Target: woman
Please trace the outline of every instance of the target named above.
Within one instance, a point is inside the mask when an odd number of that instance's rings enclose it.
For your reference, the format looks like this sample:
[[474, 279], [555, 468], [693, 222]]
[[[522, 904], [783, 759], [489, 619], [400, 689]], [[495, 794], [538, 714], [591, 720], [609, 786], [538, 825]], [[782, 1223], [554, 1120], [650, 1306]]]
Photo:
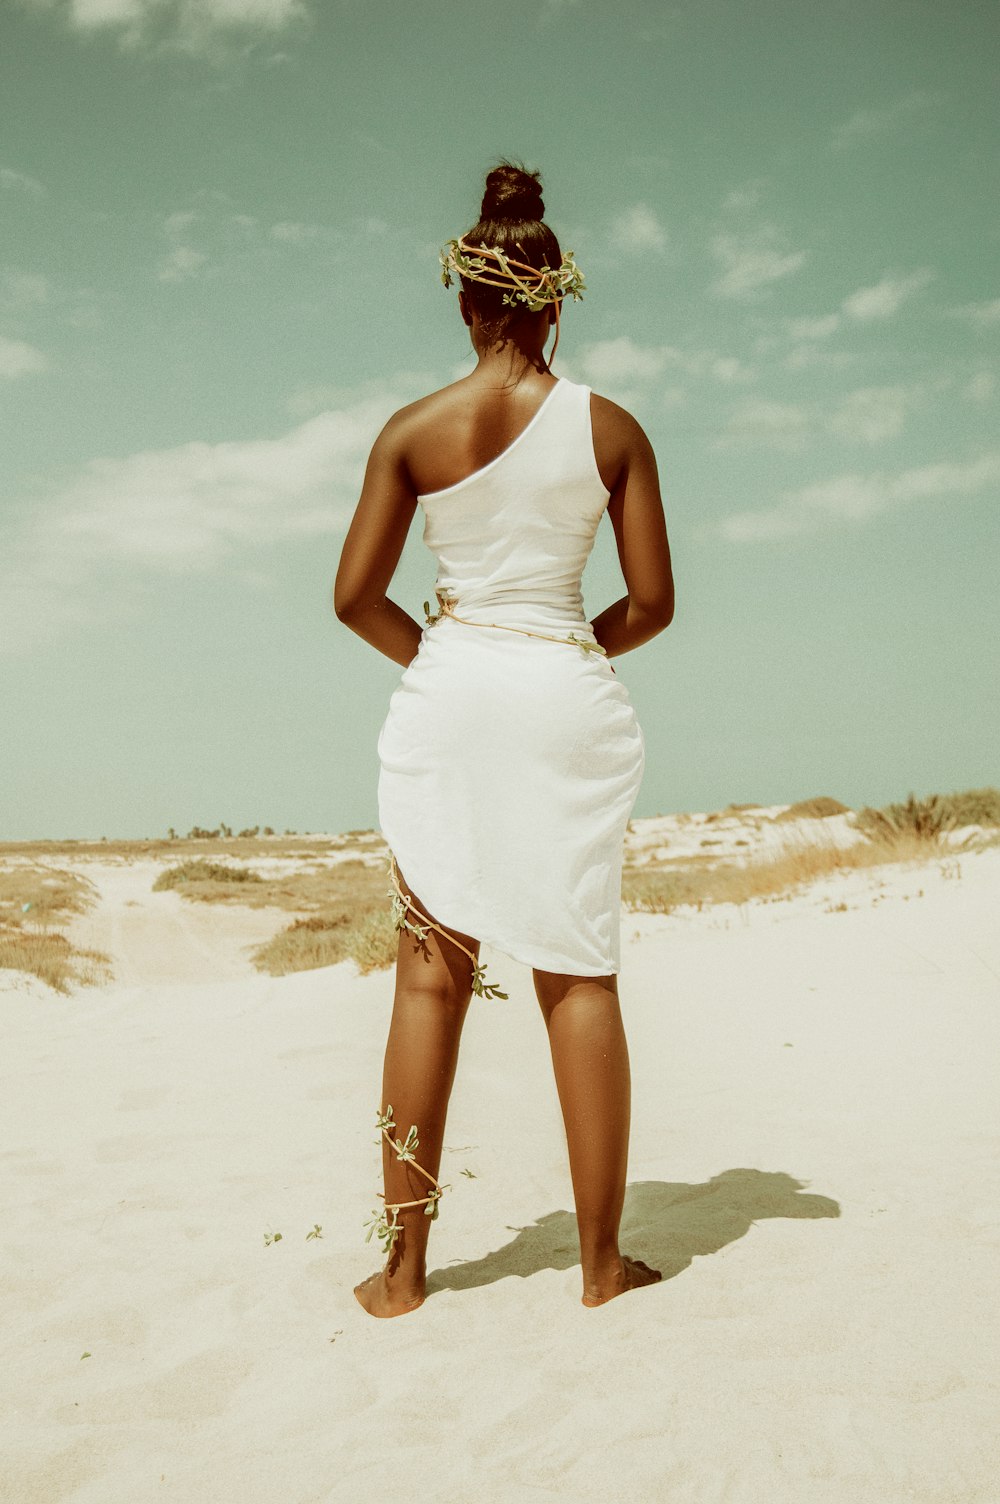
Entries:
[[[405, 669], [379, 737], [379, 818], [390, 852], [399, 938], [394, 1007], [384, 1063], [381, 1129], [386, 1205], [376, 1225], [389, 1255], [385, 1267], [354, 1289], [369, 1314], [389, 1318], [414, 1309], [424, 1301], [427, 1237], [442, 1192], [437, 1175], [462, 1026], [472, 996], [505, 998], [478, 961], [482, 942], [530, 967], [545, 1021], [566, 1130], [581, 1249], [584, 1304], [592, 1307], [662, 1276], [618, 1249], [630, 1125], [630, 1071], [617, 990], [623, 838], [644, 768], [644, 739], [629, 698], [608, 660], [648, 641], [670, 624], [675, 604], [670, 555], [653, 451], [637, 420], [608, 400], [553, 374], [543, 352], [565, 296], [580, 297], [584, 279], [545, 223], [539, 176], [505, 161], [488, 174], [479, 223], [442, 253], [443, 280], [461, 279], [459, 307], [479, 362], [472, 374], [396, 412], [374, 445], [335, 581], [335, 609], [341, 621]], [[437, 609], [422, 626], [386, 595], [418, 503], [424, 512], [424, 539], [437, 558]], [[603, 512], [611, 518], [628, 593], [587, 623], [579, 579]]]

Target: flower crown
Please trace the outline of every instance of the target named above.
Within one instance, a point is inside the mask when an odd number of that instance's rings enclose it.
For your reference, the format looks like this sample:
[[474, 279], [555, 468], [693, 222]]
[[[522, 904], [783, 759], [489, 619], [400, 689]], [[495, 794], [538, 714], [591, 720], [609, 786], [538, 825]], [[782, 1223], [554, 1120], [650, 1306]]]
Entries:
[[584, 276], [576, 264], [572, 250], [566, 253], [558, 270], [544, 266], [540, 269], [510, 257], [498, 247], [471, 246], [462, 238], [449, 240], [441, 250], [439, 258], [442, 269], [442, 282], [446, 288], [452, 285], [453, 275], [508, 289], [501, 302], [508, 305], [521, 301], [534, 313], [551, 303], [559, 303], [567, 294], [577, 301], [581, 300], [585, 287]]

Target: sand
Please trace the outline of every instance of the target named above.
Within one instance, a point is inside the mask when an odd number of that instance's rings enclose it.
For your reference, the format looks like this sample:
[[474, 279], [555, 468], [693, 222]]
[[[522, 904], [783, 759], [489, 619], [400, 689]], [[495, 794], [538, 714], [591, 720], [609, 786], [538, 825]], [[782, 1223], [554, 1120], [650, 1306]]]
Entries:
[[633, 1060], [633, 1127], [622, 1248], [665, 1270], [662, 1284], [584, 1309], [565, 1144], [542, 1022], [526, 968], [483, 951], [511, 999], [473, 1002], [450, 1113], [441, 1179], [451, 1183], [431, 1239], [429, 1299], [411, 1316], [376, 1322], [357, 1306], [351, 1286], [381, 1264], [380, 1246], [362, 1237], [379, 1182], [374, 1125], [393, 974], [359, 977], [351, 964], [274, 980], [252, 972], [244, 949], [288, 917], [189, 905], [95, 861], [88, 869], [105, 894], [88, 936], [116, 952], [117, 982], [66, 998], [14, 973], [0, 974], [6, 1041], [2, 1086], [4, 1356], [0, 1368], [3, 1504], [259, 1504], [411, 1498], [429, 1504], [631, 1500], [631, 1504], [995, 1504], [1000, 1498], [997, 1278], [1000, 1217], [996, 1067], [1000, 1029], [1000, 849], [912, 868], [853, 873], [786, 902], [624, 919], [621, 995]]

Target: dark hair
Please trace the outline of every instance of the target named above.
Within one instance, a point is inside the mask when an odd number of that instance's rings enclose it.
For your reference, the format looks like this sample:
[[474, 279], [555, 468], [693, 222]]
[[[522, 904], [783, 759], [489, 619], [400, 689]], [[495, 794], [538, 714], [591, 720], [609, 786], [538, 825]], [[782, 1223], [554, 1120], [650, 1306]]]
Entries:
[[[487, 174], [479, 221], [462, 237], [469, 246], [499, 247], [506, 255], [540, 270], [544, 267], [558, 268], [562, 260], [562, 253], [556, 236], [544, 222], [544, 204], [539, 172], [525, 169], [523, 164], [502, 160]], [[503, 300], [505, 290], [463, 277], [462, 286], [469, 303], [481, 320], [484, 337], [491, 343], [502, 335], [517, 318], [539, 316], [528, 312], [522, 304], [506, 305]]]

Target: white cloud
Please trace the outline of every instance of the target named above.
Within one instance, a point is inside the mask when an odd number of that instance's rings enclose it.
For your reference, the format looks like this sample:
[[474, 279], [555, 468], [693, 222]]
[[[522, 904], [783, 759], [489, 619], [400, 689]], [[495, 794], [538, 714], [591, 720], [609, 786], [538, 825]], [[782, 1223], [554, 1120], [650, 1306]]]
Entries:
[[794, 371], [812, 368], [817, 369], [836, 370], [858, 365], [861, 357], [854, 352], [842, 350], [830, 350], [819, 347], [814, 343], [804, 343], [790, 350], [783, 363], [786, 368]]
[[717, 297], [744, 298], [752, 295], [770, 284], [796, 272], [806, 260], [806, 252], [782, 249], [779, 233], [770, 226], [752, 233], [739, 236], [728, 234], [716, 235], [711, 244], [711, 252], [722, 269], [721, 275], [712, 285], [711, 290]]
[[24, 192], [32, 197], [39, 198], [45, 196], [46, 191], [44, 187], [39, 181], [32, 177], [3, 165], [0, 169], [0, 190], [8, 190]]
[[998, 382], [994, 373], [986, 369], [975, 374], [965, 385], [962, 389], [961, 394], [966, 400], [979, 404], [988, 404], [996, 394]]
[[44, 275], [4, 268], [3, 277], [4, 294], [8, 302], [15, 306], [34, 305], [46, 303], [50, 297], [51, 284]]
[[157, 277], [159, 281], [177, 282], [190, 279], [196, 275], [209, 259], [206, 253], [188, 246], [178, 245], [160, 261], [157, 271]]
[[797, 340], [817, 340], [827, 338], [835, 332], [840, 324], [840, 316], [837, 312], [823, 315], [788, 320], [787, 326], [790, 337]]
[[664, 348], [638, 346], [625, 335], [617, 338], [596, 342], [584, 347], [578, 360], [587, 376], [592, 381], [616, 383], [654, 378], [666, 368], [668, 356]]
[[714, 357], [709, 360], [708, 371], [711, 376], [724, 384], [732, 384], [742, 381], [754, 379], [754, 371], [737, 357]]
[[[756, 372], [737, 358], [709, 349], [688, 350], [667, 344], [643, 345], [626, 336], [589, 343], [562, 364], [569, 379], [585, 382], [629, 410], [672, 410], [686, 404], [688, 397], [686, 386], [679, 384], [678, 377], [692, 378], [699, 382], [715, 383], [730, 388], [756, 379]], [[467, 366], [453, 370], [454, 380], [468, 373]]]
[[300, 222], [280, 221], [270, 226], [268, 234], [271, 239], [284, 243], [293, 244], [302, 244], [313, 241], [324, 232], [322, 227]]
[[922, 268], [910, 274], [903, 276], [884, 275], [877, 284], [859, 289], [844, 299], [842, 305], [844, 312], [856, 320], [865, 321], [884, 319], [894, 315], [904, 301], [927, 285], [932, 280], [934, 273], [930, 268]]
[[24, 375], [36, 373], [47, 369], [48, 361], [42, 352], [26, 342], [10, 339], [0, 336], [0, 378], [14, 379]]
[[272, 31], [278, 30], [304, 14], [304, 7], [300, 0], [183, 0], [180, 11], [185, 15], [199, 13], [215, 26], [253, 26]]
[[850, 440], [873, 444], [897, 437], [904, 427], [907, 410], [913, 398], [913, 392], [902, 386], [882, 386], [857, 389], [846, 396], [831, 416], [828, 425], [831, 431]]
[[910, 94], [886, 104], [856, 111], [850, 118], [835, 129], [831, 143], [835, 150], [841, 150], [889, 133], [921, 111], [937, 103], [940, 96], [926, 91], [915, 91]]
[[831, 413], [824, 404], [808, 404], [760, 398], [747, 399], [735, 408], [717, 437], [714, 447], [735, 449], [758, 446], [792, 452], [803, 450], [814, 434], [826, 431], [853, 443], [876, 444], [896, 437], [902, 432], [908, 412], [917, 400], [919, 389], [899, 386], [857, 388], [844, 396]]
[[653, 209], [645, 203], [638, 203], [620, 214], [612, 227], [611, 238], [617, 248], [627, 253], [663, 252], [667, 245], [667, 232]]
[[966, 319], [979, 329], [984, 330], [996, 327], [1000, 322], [1000, 298], [969, 304], [951, 310], [955, 315]]
[[84, 34], [104, 32], [116, 34], [122, 46], [134, 49], [153, 42], [182, 51], [209, 55], [218, 41], [236, 33], [258, 32], [269, 36], [310, 15], [305, 0], [29, 0], [38, 9], [57, 9], [71, 29]]
[[789, 450], [801, 450], [806, 439], [810, 418], [809, 410], [803, 405], [764, 399], [754, 399], [743, 402], [731, 415], [715, 442], [715, 448], [732, 448], [761, 443], [767, 446]]
[[196, 218], [196, 213], [192, 210], [175, 211], [167, 216], [163, 223], [164, 232], [171, 238], [182, 234], [192, 225]]
[[[291, 221], [264, 222], [256, 215], [240, 210], [231, 196], [219, 190], [199, 189], [192, 196], [196, 208], [177, 209], [163, 218], [160, 228], [173, 247], [157, 264], [156, 275], [160, 281], [179, 282], [194, 277], [211, 265], [214, 271], [233, 254], [244, 255], [248, 249], [265, 252], [279, 246], [315, 245], [333, 250], [345, 243], [346, 231], [328, 225]], [[349, 225], [356, 235], [371, 235], [372, 221], [355, 218]]]
[[758, 208], [768, 182], [766, 178], [758, 177], [749, 180], [729, 193], [724, 200], [722, 207], [725, 213], [740, 214]]
[[77, 477], [45, 497], [34, 493], [19, 530], [8, 519], [6, 536], [0, 539], [0, 639], [22, 647], [69, 619], [88, 619], [101, 612], [109, 569], [126, 564], [132, 581], [136, 572], [204, 571], [238, 550], [253, 550], [258, 563], [274, 545], [297, 538], [329, 536], [344, 531], [360, 489], [367, 456], [376, 434], [395, 407], [426, 382], [426, 376], [404, 378], [349, 405], [320, 413], [274, 439], [186, 443], [176, 447], [90, 461]]
[[75, 27], [84, 30], [105, 26], [122, 25], [141, 20], [144, 14], [151, 7], [142, 0], [69, 0], [69, 18]]
[[572, 363], [580, 378], [621, 388], [625, 383], [631, 389], [634, 383], [649, 383], [669, 370], [701, 379], [709, 379], [728, 385], [755, 379], [755, 371], [738, 358], [707, 349], [686, 350], [670, 345], [641, 345], [626, 336], [586, 344]]
[[862, 524], [877, 515], [930, 498], [969, 495], [1000, 485], [1000, 449], [964, 463], [943, 462], [917, 467], [898, 473], [847, 474], [789, 492], [772, 508], [735, 514], [723, 520], [713, 531], [733, 543], [765, 541], [813, 534], [839, 524]]

